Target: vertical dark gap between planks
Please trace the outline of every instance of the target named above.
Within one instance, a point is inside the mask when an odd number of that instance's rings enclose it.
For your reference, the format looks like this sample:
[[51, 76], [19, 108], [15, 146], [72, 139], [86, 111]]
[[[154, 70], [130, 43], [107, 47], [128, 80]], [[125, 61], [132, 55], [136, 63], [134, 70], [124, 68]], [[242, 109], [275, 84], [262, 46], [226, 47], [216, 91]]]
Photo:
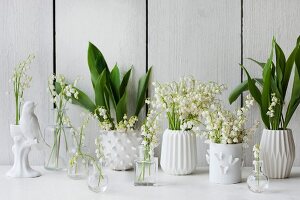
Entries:
[[[243, 0], [241, 0], [241, 23], [240, 21], [241, 25], [241, 59], [240, 61], [242, 66], [243, 64], [243, 14], [244, 16], [243, 9]], [[243, 81], [243, 70], [241, 67], [240, 76], [241, 74], [240, 80], [242, 84]], [[244, 103], [243, 102], [244, 97], [243, 99], [243, 93], [241, 96], [241, 106], [242, 108]]]
[[[53, 69], [53, 74], [56, 74], [56, 7], [55, 0], [53, 0], [53, 67], [52, 71]], [[53, 104], [53, 108], [55, 108], [56, 107], [54, 103]]]
[[[148, 70], [148, 63], [149, 65], [148, 60], [148, 0], [144, 0], [146, 1], [146, 39], [145, 37], [146, 42], [145, 40], [146, 46], [146, 74]], [[149, 107], [147, 103], [146, 106], [146, 115], [147, 115]], [[149, 96], [149, 91], [147, 90], [146, 94], [146, 98], [150, 97]]]

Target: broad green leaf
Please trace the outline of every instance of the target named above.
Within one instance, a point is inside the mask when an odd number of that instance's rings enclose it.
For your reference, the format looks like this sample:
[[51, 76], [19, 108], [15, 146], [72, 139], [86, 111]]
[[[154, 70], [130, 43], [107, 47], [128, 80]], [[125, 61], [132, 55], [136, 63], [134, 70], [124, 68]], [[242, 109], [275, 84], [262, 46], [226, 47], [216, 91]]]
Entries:
[[282, 86], [282, 93], [283, 99], [285, 99], [286, 93], [288, 86], [291, 74], [292, 69], [294, 65], [295, 57], [296, 52], [298, 48], [298, 46], [296, 46], [293, 50], [289, 57], [288, 58], [286, 64], [285, 70], [283, 75]]
[[137, 103], [135, 113], [136, 116], [138, 116], [140, 111], [144, 105], [145, 104], [146, 94], [148, 87], [148, 85], [152, 69], [152, 67], [151, 67], [146, 74], [139, 79], [138, 88], [137, 99]]
[[246, 73], [248, 80], [248, 89], [250, 93], [255, 100], [259, 105], [261, 108], [261, 93], [257, 87], [256, 87], [254, 79], [252, 79], [246, 68], [242, 65], [240, 65]]
[[291, 97], [287, 110], [285, 119], [284, 128], [288, 128], [287, 127], [292, 117], [300, 102], [300, 73], [299, 75], [300, 69], [300, 49], [299, 47], [295, 55], [295, 62], [296, 66], [294, 74], [294, 79], [292, 91]]
[[126, 90], [129, 80], [131, 74], [132, 68], [129, 70], [128, 70], [124, 76], [119, 89], [119, 95], [121, 98], [124, 94]]
[[[91, 101], [91, 100], [84, 92], [79, 89], [75, 87], [79, 94], [78, 95], [78, 99], [74, 99], [76, 98], [72, 97], [72, 104], [75, 104], [80, 106], [92, 113], [94, 113], [94, 112], [96, 108], [95, 104]], [[55, 82], [55, 89], [58, 94], [61, 92], [61, 87], [59, 83], [57, 82]]]
[[106, 79], [106, 75], [107, 71], [105, 70], [103, 70], [103, 71], [99, 77], [98, 78], [95, 87], [95, 102], [97, 106], [98, 107], [102, 107], [102, 106], [108, 109], [106, 101], [105, 93]]
[[275, 42], [275, 46], [276, 60], [276, 72], [278, 80], [278, 83], [280, 83], [280, 87], [281, 87], [281, 83], [283, 78], [283, 72], [285, 71], [286, 59], [284, 54], [282, 50], [279, 45]]
[[121, 84], [119, 68], [118, 67], [116, 63], [110, 74], [110, 78], [111, 88], [114, 98], [114, 101], [117, 102], [119, 101], [120, 97], [119, 92], [119, 88]]
[[[244, 81], [240, 84], [230, 93], [229, 98], [229, 103], [232, 104], [243, 92], [248, 90], [248, 80], [246, 80]], [[261, 79], [254, 78], [253, 80], [257, 83], [262, 87], [263, 85], [263, 80]]]
[[270, 97], [272, 74], [272, 70], [273, 62], [272, 64], [273, 56], [273, 51], [275, 43], [274, 39], [273, 42], [271, 51], [270, 56], [268, 59], [268, 60], [263, 69], [263, 78], [264, 86], [263, 84], [261, 103], [262, 101], [261, 108], [261, 115], [264, 122], [267, 128], [271, 127], [270, 126], [269, 122], [269, 118], [266, 114], [268, 111], [269, 106], [270, 102]]
[[266, 63], [264, 63], [257, 61], [252, 58], [245, 58], [252, 61], [259, 65], [262, 69]]
[[107, 64], [102, 54], [98, 48], [93, 44], [90, 41], [88, 49], [88, 63], [91, 76], [92, 84], [95, 89], [95, 87], [96, 83], [99, 76], [105, 68], [108, 72], [109, 70]]
[[123, 117], [127, 112], [127, 91], [125, 90], [124, 94], [121, 98], [116, 107], [116, 114], [117, 122], [119, 123], [123, 118]]

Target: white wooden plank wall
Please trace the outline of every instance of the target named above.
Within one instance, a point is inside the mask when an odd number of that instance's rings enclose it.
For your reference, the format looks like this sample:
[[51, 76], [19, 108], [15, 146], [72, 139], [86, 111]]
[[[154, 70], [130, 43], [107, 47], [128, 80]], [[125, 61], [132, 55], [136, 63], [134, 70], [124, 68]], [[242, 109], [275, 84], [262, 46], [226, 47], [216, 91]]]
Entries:
[[[300, 31], [299, 11], [300, 2], [296, 0], [287, 1], [273, 0], [260, 1], [256, 0], [234, 0], [230, 1], [222, 0], [163, 0], [148, 0], [148, 28], [146, 22], [146, 0], [89, 0], [85, 1], [75, 0], [56, 0], [56, 71], [65, 75], [70, 81], [75, 79], [78, 75], [83, 78], [79, 83], [79, 87], [85, 91], [93, 98], [89, 72], [87, 62], [87, 53], [88, 41], [93, 42], [103, 53], [111, 68], [117, 61], [123, 72], [133, 64], [134, 70], [132, 80], [136, 81], [146, 70], [146, 55], [149, 66], [154, 66], [152, 80], [164, 82], [178, 79], [184, 75], [192, 75], [201, 80], [206, 81], [211, 80], [227, 84], [228, 89], [223, 98], [227, 102], [227, 97], [230, 91], [240, 82], [241, 72], [238, 65], [241, 61], [241, 53], [244, 57], [252, 57], [261, 60], [266, 60], [269, 51], [272, 35], [276, 36], [284, 51], [291, 50]], [[53, 1], [22, 0], [1, 0], [0, 5], [0, 81], [0, 94], [1, 102], [0, 123], [2, 139], [0, 141], [0, 164], [12, 164], [12, 158], [11, 147], [12, 143], [9, 133], [9, 124], [13, 119], [14, 106], [12, 97], [5, 94], [9, 86], [8, 81], [13, 67], [29, 53], [35, 53], [36, 57], [31, 70], [33, 77], [33, 85], [27, 94], [27, 98], [38, 102], [37, 112], [43, 129], [49, 122], [49, 97], [46, 92], [47, 78], [52, 71], [53, 65]], [[300, 151], [300, 139], [298, 135], [300, 111], [298, 111], [291, 126], [294, 130], [297, 151]], [[207, 146], [199, 139], [198, 159], [201, 166], [206, 165], [205, 156]], [[96, 123], [92, 123], [87, 132], [87, 144], [93, 146], [93, 139], [98, 133]], [[75, 106], [71, 106], [69, 112], [75, 123], [79, 123], [78, 114], [81, 110]], [[34, 151], [31, 156], [31, 161], [35, 164], [42, 164], [42, 155]], [[251, 166], [251, 147], [246, 151], [246, 164]], [[241, 44], [241, 30], [242, 6], [243, 8], [243, 44]], [[251, 114], [251, 121], [258, 119], [257, 110]], [[148, 29], [148, 56], [146, 54], [146, 34]], [[252, 143], [259, 141], [259, 130]], [[230, 108], [234, 109], [241, 105], [239, 101]], [[300, 160], [298, 155], [295, 164], [300, 166]], [[131, 85], [131, 95], [137, 86]], [[255, 74], [257, 70], [253, 67], [252, 73]], [[250, 62], [243, 61], [248, 66]]]
[[[2, 0], [0, 3], [0, 53], [1, 57], [0, 62], [0, 97], [1, 101], [0, 110], [0, 125], [1, 129], [0, 150], [1, 154], [0, 159], [0, 164], [12, 164], [13, 160], [12, 150], [11, 152], [12, 140], [9, 133], [9, 124], [14, 122], [14, 100], [12, 94], [6, 95], [7, 90], [12, 92], [12, 85], [8, 83], [14, 67], [22, 60], [26, 59], [29, 53], [33, 53], [36, 57], [29, 72], [33, 76], [32, 87], [26, 92], [25, 99], [34, 101], [39, 104], [36, 109], [36, 114], [38, 115], [42, 129], [44, 128], [48, 121], [49, 99], [46, 91], [47, 79], [48, 74], [52, 71], [53, 66], [52, 37], [52, 0], [46, 0], [42, 1], [36, 0]], [[30, 155], [30, 160], [34, 164], [43, 164], [43, 158], [42, 153], [34, 151]]]
[[[202, 1], [194, 0], [190, 1], [178, 0], [167, 0], [163, 1], [157, 0], [151, 0], [149, 3], [149, 64], [154, 66], [153, 80], [163, 82], [179, 80], [180, 76], [192, 75], [196, 78], [203, 81], [214, 81], [220, 83], [226, 83], [229, 89], [224, 94], [224, 100], [227, 104], [227, 97], [230, 90], [240, 82], [240, 77], [241, 71], [239, 67], [241, 46], [240, 37], [240, 20], [241, 8], [239, 0], [229, 1]], [[201, 166], [206, 165], [205, 155], [208, 145], [203, 143], [202, 139], [198, 138], [198, 162]], [[164, 129], [168, 123], [164, 123]]]
[[[88, 68], [87, 57], [88, 41], [94, 43], [102, 52], [110, 68], [117, 62], [123, 73], [133, 66], [133, 71], [129, 87], [129, 95], [135, 99], [137, 88], [137, 84], [139, 77], [145, 73], [146, 67], [145, 31], [146, 7], [145, 1], [135, 0], [118, 0], [114, 1], [96, 0], [81, 1], [82, 0], [63, 0], [57, 2], [56, 9], [56, 18], [57, 28], [56, 32], [57, 40], [57, 73], [62, 73], [70, 80], [74, 80], [78, 75], [84, 79], [79, 81], [78, 87], [87, 92], [94, 101], [92, 85], [90, 79], [90, 73]], [[94, 139], [99, 133], [96, 122], [90, 124], [87, 134], [87, 143], [90, 147], [94, 147]], [[79, 121], [78, 115], [79, 109], [72, 106], [69, 113], [75, 124]], [[129, 102], [131, 110], [134, 110], [135, 100]]]

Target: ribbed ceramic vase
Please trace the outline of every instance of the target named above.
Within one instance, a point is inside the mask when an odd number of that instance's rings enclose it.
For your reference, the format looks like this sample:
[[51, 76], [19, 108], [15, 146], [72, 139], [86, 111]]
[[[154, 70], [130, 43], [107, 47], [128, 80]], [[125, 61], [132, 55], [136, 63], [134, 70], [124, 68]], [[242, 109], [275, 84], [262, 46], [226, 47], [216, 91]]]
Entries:
[[224, 184], [232, 184], [241, 182], [242, 157], [243, 153], [242, 144], [224, 144], [210, 143], [209, 155], [207, 155], [207, 160], [209, 164], [209, 181], [213, 183]]
[[101, 131], [101, 135], [103, 140], [104, 153], [108, 163], [108, 165], [111, 169], [120, 171], [121, 170], [128, 170], [133, 168], [135, 159], [137, 159], [138, 155], [138, 147], [140, 144], [142, 139], [140, 133], [136, 131], [121, 132], [117, 131], [113, 130], [115, 131]]
[[185, 175], [190, 174], [196, 169], [197, 161], [196, 137], [192, 132], [186, 131], [171, 130], [167, 129], [164, 133], [163, 136], [161, 154], [161, 159], [160, 164], [163, 171], [168, 174], [175, 175]]
[[270, 178], [278, 179], [281, 178], [285, 178], [289, 177], [293, 164], [295, 157], [295, 146], [293, 137], [291, 129], [283, 130], [270, 130], [264, 129], [263, 132], [260, 144], [260, 149], [261, 147], [260, 154], [261, 158], [265, 164], [263, 165], [264, 173]]

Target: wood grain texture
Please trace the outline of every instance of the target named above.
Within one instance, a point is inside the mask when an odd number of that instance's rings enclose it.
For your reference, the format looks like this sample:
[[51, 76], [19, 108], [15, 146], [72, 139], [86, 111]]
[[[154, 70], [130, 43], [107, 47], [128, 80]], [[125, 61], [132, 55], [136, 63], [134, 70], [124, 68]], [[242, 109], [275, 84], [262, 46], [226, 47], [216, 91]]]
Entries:
[[[299, 24], [300, 15], [299, 11], [300, 7], [300, 2], [296, 0], [287, 1], [269, 0], [262, 1], [256, 0], [251, 1], [244, 1], [244, 58], [250, 57], [262, 61], [266, 61], [269, 55], [271, 48], [272, 37], [274, 36], [287, 56], [288, 56], [294, 47], [298, 36], [300, 33], [300, 22]], [[300, 147], [299, 143], [300, 139], [299, 130], [300, 126], [299, 122], [300, 112], [298, 108], [289, 126], [293, 131], [294, 138], [296, 145], [296, 152], [300, 152]], [[261, 72], [260, 67], [245, 59], [245, 66], [251, 70], [249, 70], [253, 76], [261, 76]], [[261, 127], [254, 136], [253, 144], [259, 143], [263, 127], [263, 123], [261, 123]], [[259, 111], [257, 108], [252, 112], [250, 121], [254, 121], [260, 119]], [[294, 165], [299, 166], [300, 164], [300, 157], [296, 155], [296, 159]], [[253, 158], [249, 157], [247, 159], [247, 164]], [[290, 96], [290, 92], [287, 95], [288, 98]]]
[[[137, 82], [140, 76], [144, 74], [146, 70], [145, 29], [146, 31], [145, 20], [145, 1], [135, 0], [119, 0], [115, 1], [95, 0], [82, 1], [80, 0], [61, 0], [57, 2], [57, 27], [56, 31], [57, 39], [57, 72], [65, 75], [70, 80], [74, 79], [78, 76], [83, 78], [78, 85], [83, 91], [87, 92], [90, 97], [94, 99], [91, 81], [87, 61], [87, 50], [89, 41], [95, 44], [102, 52], [110, 68], [117, 62], [123, 73], [133, 66], [133, 72], [128, 90], [130, 99], [135, 99], [137, 88]], [[90, 147], [94, 147], [94, 139], [99, 133], [99, 129], [95, 122], [90, 124], [90, 128], [86, 130], [87, 138], [86, 144]], [[77, 113], [83, 110], [72, 106], [69, 113], [74, 123], [78, 124], [80, 120]], [[135, 104], [135, 100], [131, 100], [129, 108], [134, 112]], [[145, 115], [144, 110], [140, 115]]]
[[[228, 93], [236, 85], [240, 82], [240, 69], [238, 65], [240, 61], [241, 48], [240, 33], [241, 6], [239, 0], [227, 1], [202, 1], [194, 0], [190, 1], [178, 0], [167, 0], [163, 1], [157, 0], [151, 0], [149, 3], [149, 64], [154, 66], [153, 80], [163, 82], [179, 80], [179, 77], [186, 75], [192, 75], [196, 78], [203, 81], [214, 81], [227, 84], [229, 90], [224, 93], [224, 99], [227, 104]], [[200, 166], [206, 165], [205, 156], [207, 147], [202, 140], [198, 140], [198, 162]], [[239, 104], [235, 104], [232, 108], [236, 107]]]
[[[46, 88], [48, 75], [52, 70], [52, 0], [47, 0], [43, 1], [33, 0], [21, 1], [23, 0], [2, 0], [0, 3], [0, 53], [1, 57], [0, 62], [0, 78], [1, 82], [0, 87], [1, 108], [0, 117], [1, 136], [0, 145], [0, 164], [12, 164], [13, 160], [13, 155], [11, 150], [12, 142], [9, 131], [9, 124], [14, 122], [14, 118], [15, 114], [12, 84], [8, 83], [14, 67], [21, 61], [27, 58], [30, 53], [34, 54], [36, 57], [31, 66], [29, 73], [33, 78], [32, 84], [31, 88], [26, 91], [25, 100], [31, 100], [37, 103], [36, 113], [39, 119], [42, 131], [47, 124], [48, 117], [49, 103]], [[32, 151], [30, 155], [30, 162], [33, 164], [43, 164], [42, 152]], [[9, 90], [10, 94], [6, 95]]]

